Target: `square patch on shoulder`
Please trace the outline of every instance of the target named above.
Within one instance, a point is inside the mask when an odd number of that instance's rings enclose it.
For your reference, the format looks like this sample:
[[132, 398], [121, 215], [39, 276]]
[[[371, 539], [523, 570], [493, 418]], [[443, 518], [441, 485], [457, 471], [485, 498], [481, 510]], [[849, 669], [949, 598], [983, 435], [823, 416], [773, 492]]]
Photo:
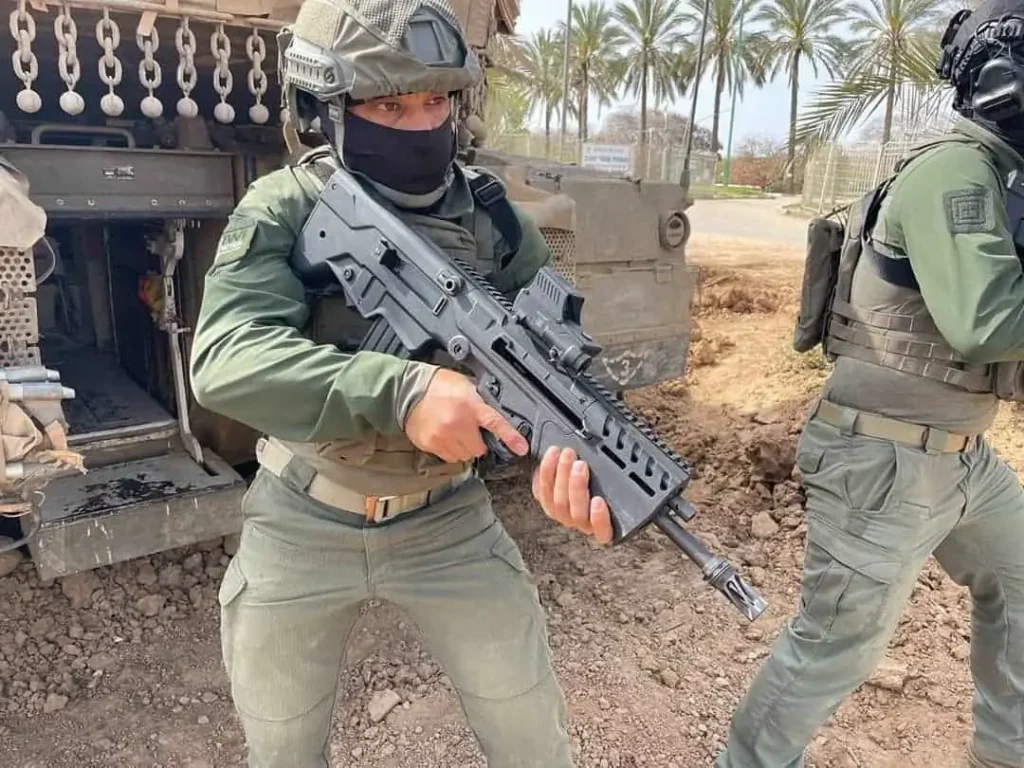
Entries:
[[994, 198], [991, 190], [983, 187], [948, 191], [944, 193], [943, 198], [947, 221], [950, 231], [954, 234], [966, 234], [992, 231], [995, 225], [993, 205]]
[[245, 255], [249, 248], [258, 224], [251, 218], [240, 216], [232, 216], [222, 233], [218, 245], [214, 260], [215, 264], [224, 264], [236, 261]]

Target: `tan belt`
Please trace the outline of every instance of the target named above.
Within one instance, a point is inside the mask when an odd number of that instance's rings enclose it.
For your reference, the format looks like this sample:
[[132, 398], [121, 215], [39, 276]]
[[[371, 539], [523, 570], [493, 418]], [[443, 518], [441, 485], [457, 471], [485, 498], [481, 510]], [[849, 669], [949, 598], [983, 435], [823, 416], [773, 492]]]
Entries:
[[973, 440], [972, 436], [957, 434], [924, 426], [901, 421], [837, 404], [821, 398], [811, 415], [833, 426], [849, 430], [854, 434], [890, 440], [934, 452], [945, 453], [961, 452], [967, 449]]
[[[312, 498], [324, 504], [352, 514], [364, 516], [367, 522], [378, 523], [421, 508], [442, 498], [474, 475], [470, 468], [458, 475], [447, 478], [438, 486], [424, 491], [405, 495], [375, 496], [360, 494], [316, 472], [304, 492]], [[291, 450], [277, 442], [261, 437], [256, 444], [256, 458], [260, 465], [275, 475], [281, 478], [286, 467], [296, 456]]]

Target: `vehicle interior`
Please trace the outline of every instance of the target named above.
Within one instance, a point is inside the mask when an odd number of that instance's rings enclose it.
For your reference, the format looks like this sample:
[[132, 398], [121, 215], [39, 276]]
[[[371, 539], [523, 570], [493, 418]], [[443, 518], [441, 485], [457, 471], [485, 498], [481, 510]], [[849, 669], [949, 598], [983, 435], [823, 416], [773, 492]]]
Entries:
[[[79, 40], [80, 75], [71, 93], [60, 75], [61, 49], [54, 34], [37, 34], [30, 45], [39, 71], [31, 86], [41, 99], [39, 110], [25, 110], [25, 85], [10, 67], [0, 67], [0, 154], [29, 179], [31, 199], [48, 214], [45, 236], [29, 254], [5, 248], [0, 261], [0, 280], [22, 279], [29, 295], [5, 313], [4, 334], [16, 340], [16, 348], [0, 350], [0, 365], [40, 364], [57, 371], [76, 396], [63, 402], [70, 448], [84, 455], [87, 474], [54, 479], [46, 485], [40, 530], [29, 545], [41, 577], [48, 578], [237, 531], [240, 499], [245, 487], [246, 466], [234, 467], [194, 433], [187, 376], [189, 327], [197, 314], [202, 281], [226, 219], [250, 181], [280, 163], [283, 154], [272, 30], [258, 30], [266, 52], [265, 120], [253, 121], [254, 97], [245, 82], [254, 62], [246, 44], [254, 31], [192, 19], [189, 25], [196, 41], [194, 88], [189, 92], [197, 115], [182, 117], [177, 106], [184, 93], [176, 73], [181, 61], [176, 40], [183, 21], [165, 16], [149, 20], [161, 40], [151, 57], [163, 73], [162, 83], [149, 92], [137, 76], [144, 55], [134, 36], [146, 21], [137, 13], [108, 13], [123, 37], [115, 52], [125, 75], [114, 89], [123, 109], [111, 109], [110, 90], [96, 67], [103, 54], [94, 31], [105, 16], [101, 10], [73, 7]], [[214, 63], [209, 42], [219, 29], [228, 37], [234, 86], [223, 100], [211, 85]], [[40, 29], [53, 22], [52, 13], [35, 20]]]

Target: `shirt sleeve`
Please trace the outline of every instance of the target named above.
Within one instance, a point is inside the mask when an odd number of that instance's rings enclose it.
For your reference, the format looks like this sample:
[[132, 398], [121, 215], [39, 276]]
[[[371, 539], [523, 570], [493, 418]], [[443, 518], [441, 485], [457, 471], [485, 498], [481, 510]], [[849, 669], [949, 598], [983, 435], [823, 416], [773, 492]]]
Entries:
[[910, 167], [891, 192], [898, 198], [895, 212], [900, 223], [906, 250], [926, 305], [943, 337], [968, 361], [975, 364], [1024, 359], [1024, 273], [1009, 229], [1004, 200], [1004, 184], [994, 166], [979, 150], [962, 144], [939, 149], [936, 155]]
[[436, 367], [374, 352], [344, 353], [332, 344], [314, 343], [303, 332], [311, 312], [302, 283], [288, 264], [292, 246], [315, 201], [299, 182], [291, 169], [285, 168], [254, 181], [226, 224], [211, 268], [208, 272], [190, 357], [190, 378], [196, 401], [205, 408], [282, 439], [307, 442], [354, 438], [373, 432], [392, 434], [399, 433], [408, 412], [424, 393]]

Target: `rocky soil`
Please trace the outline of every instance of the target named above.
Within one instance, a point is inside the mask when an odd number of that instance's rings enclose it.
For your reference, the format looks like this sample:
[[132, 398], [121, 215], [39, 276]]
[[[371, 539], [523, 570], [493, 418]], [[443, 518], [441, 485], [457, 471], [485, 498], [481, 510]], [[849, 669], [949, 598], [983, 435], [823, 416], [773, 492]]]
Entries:
[[[770, 611], [751, 626], [716, 592], [701, 583], [695, 569], [662, 534], [650, 529], [622, 547], [598, 548], [574, 533], [554, 527], [533, 504], [525, 479], [500, 481], [494, 487], [496, 509], [523, 550], [546, 607], [559, 676], [569, 701], [574, 746], [580, 768], [696, 768], [709, 765], [721, 746], [732, 711], [796, 604], [806, 527], [793, 453], [804, 409], [828, 370], [822, 359], [788, 351], [800, 269], [799, 255], [771, 248], [729, 249], [705, 237], [692, 248], [701, 275], [688, 377], [630, 394], [627, 398], [696, 468], [688, 496], [700, 512], [690, 528], [740, 569], [771, 603]], [[77, 768], [123, 766], [214, 768], [244, 766], [243, 743], [220, 662], [216, 593], [234, 544], [229, 537], [41, 585], [29, 562], [0, 558], [0, 767], [9, 768]], [[959, 768], [970, 729], [969, 602], [932, 561], [922, 573], [883, 666], [835, 714], [808, 750], [809, 768]], [[333, 766], [376, 768], [473, 768], [484, 765], [442, 669], [427, 654], [402, 616], [386, 605], [369, 605], [349, 648], [335, 730]], [[1016, 413], [1003, 413], [994, 441], [1014, 463], [1024, 454]]]

